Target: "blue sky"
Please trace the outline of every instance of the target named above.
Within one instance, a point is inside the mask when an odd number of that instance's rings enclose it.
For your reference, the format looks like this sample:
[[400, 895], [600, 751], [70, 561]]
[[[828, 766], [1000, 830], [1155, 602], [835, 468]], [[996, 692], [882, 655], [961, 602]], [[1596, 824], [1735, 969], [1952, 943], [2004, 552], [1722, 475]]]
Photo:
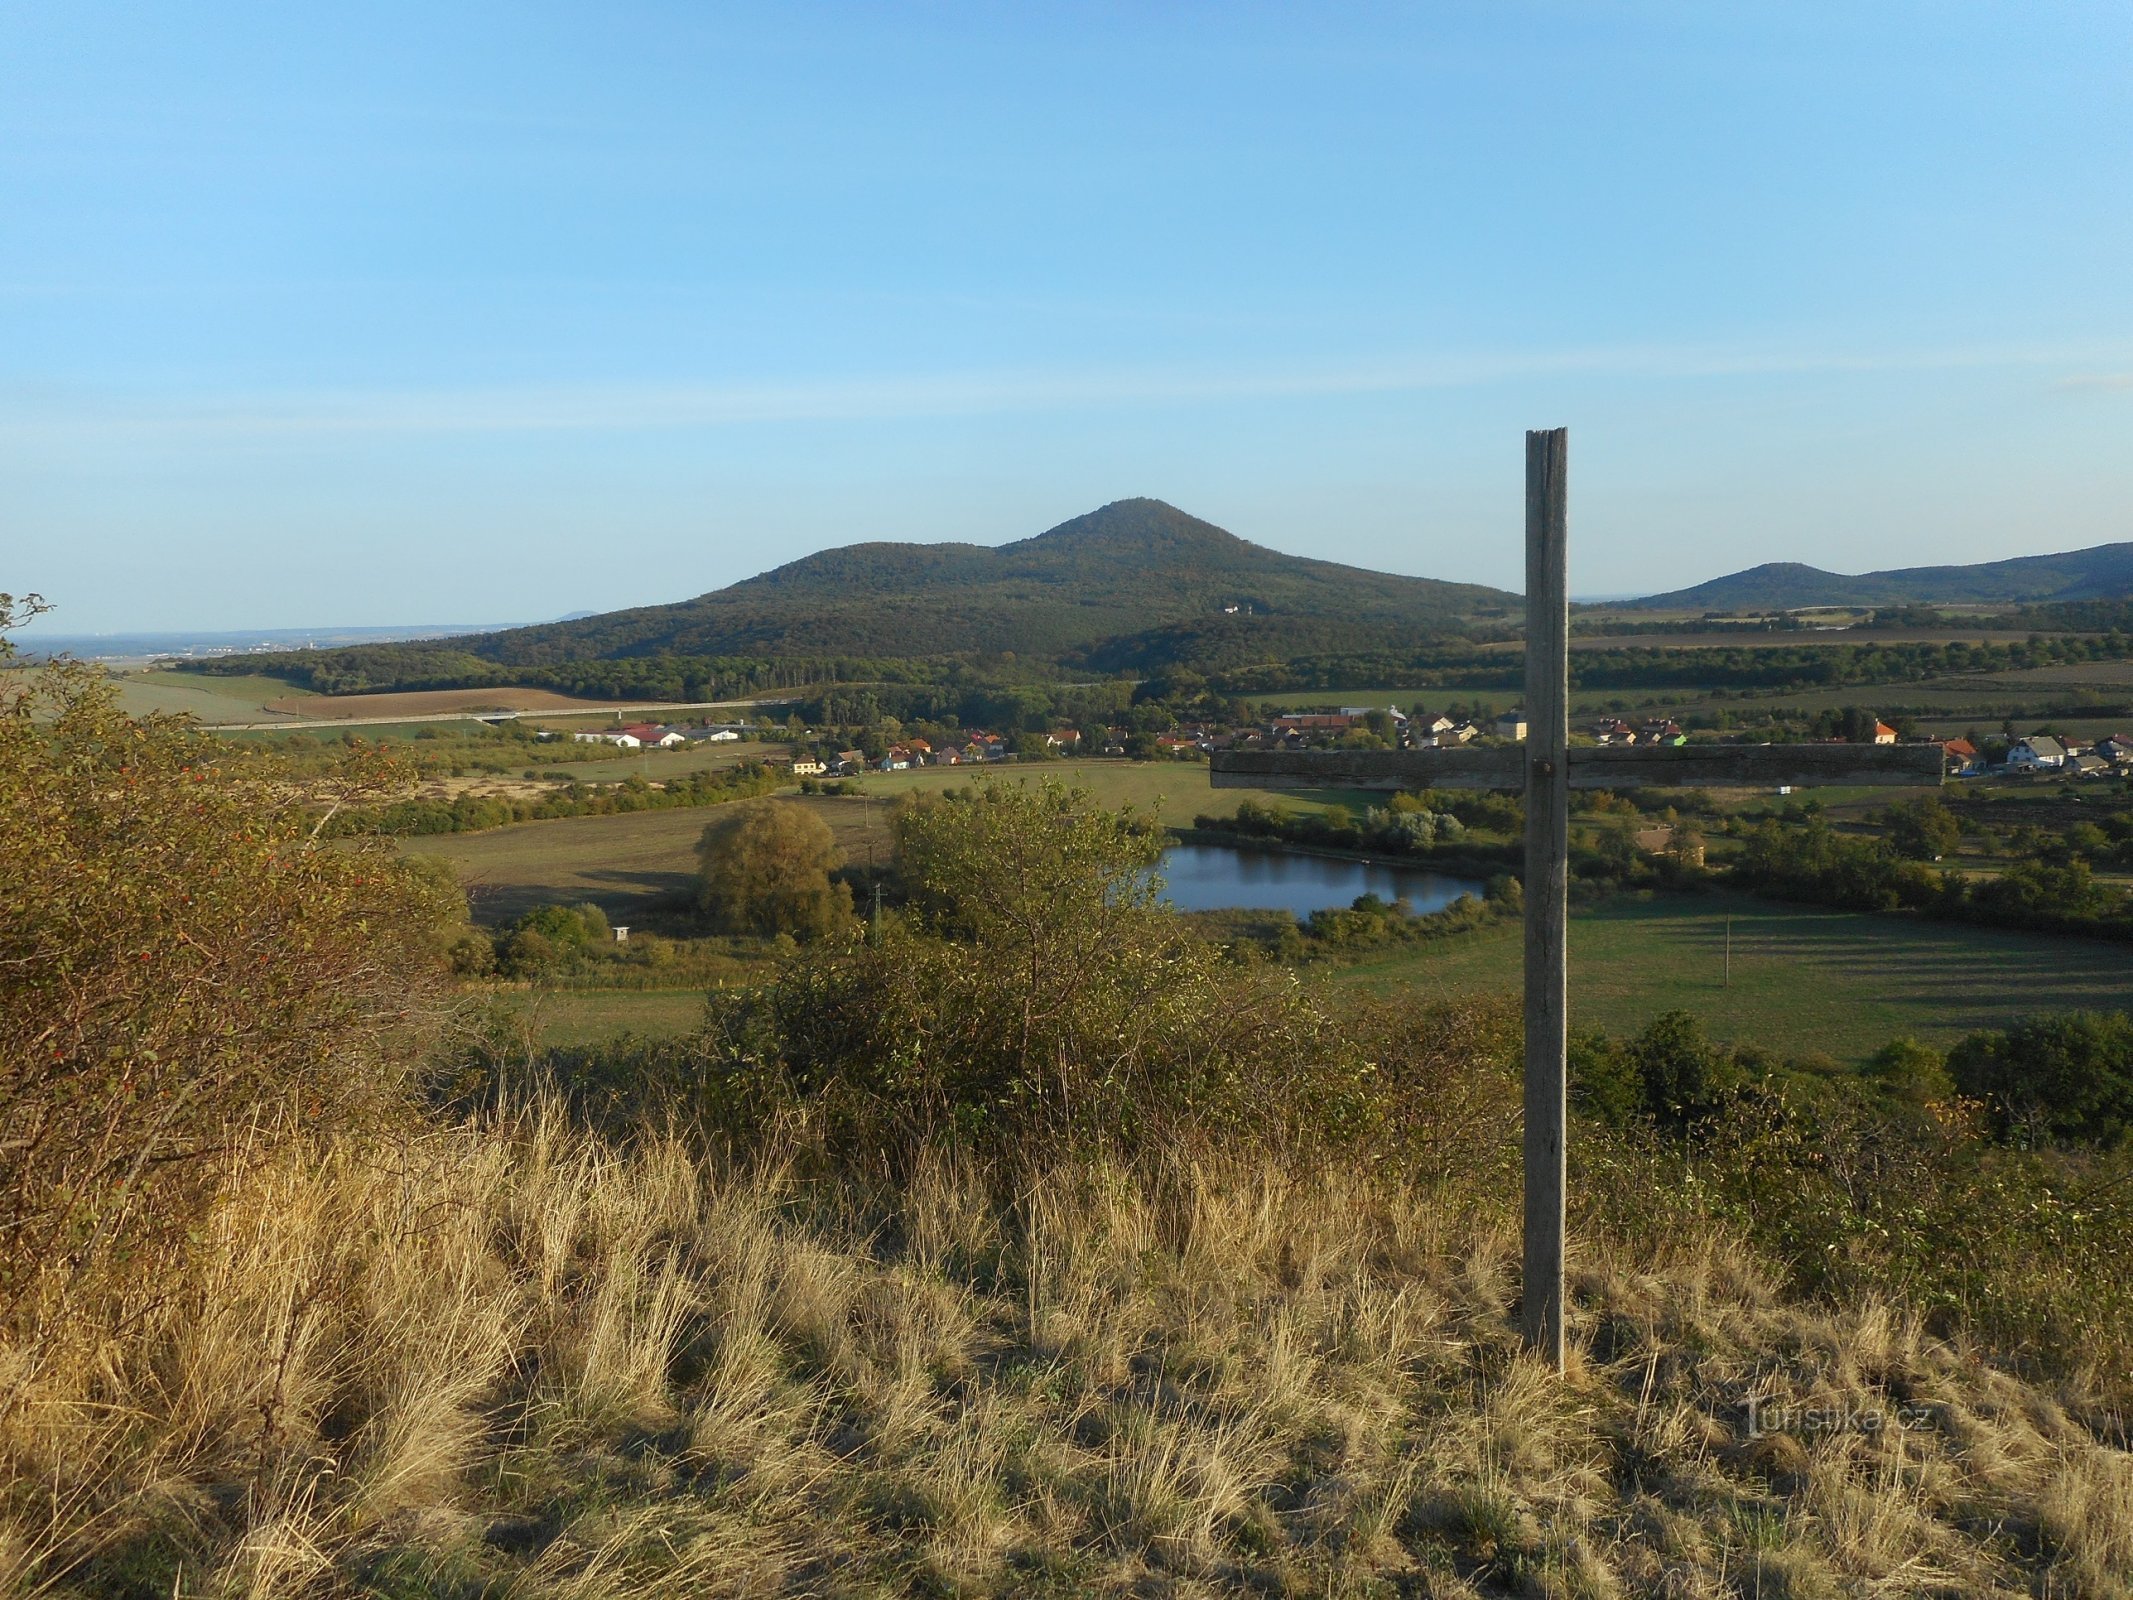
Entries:
[[59, 601], [49, 631], [521, 620], [691, 596], [816, 549], [869, 538], [1012, 540], [1124, 495], [1158, 495], [1271, 547], [1398, 571], [1518, 586], [1523, 428], [1572, 427], [1573, 585], [1584, 593], [1663, 589], [1771, 558], [1852, 570], [2073, 548], [2133, 535], [2133, 13], [2123, 5], [1816, 4], [962, 5], [451, 4], [114, 6], [0, 7], [0, 587]]

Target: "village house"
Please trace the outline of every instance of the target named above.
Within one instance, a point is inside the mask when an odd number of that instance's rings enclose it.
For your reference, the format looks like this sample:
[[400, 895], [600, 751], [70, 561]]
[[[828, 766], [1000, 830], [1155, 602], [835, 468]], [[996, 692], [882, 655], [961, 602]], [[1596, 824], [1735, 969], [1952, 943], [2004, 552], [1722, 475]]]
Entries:
[[866, 760], [862, 751], [855, 749], [838, 752], [831, 764], [832, 771], [841, 776], [854, 774], [865, 770]]
[[1335, 735], [1349, 732], [1360, 718], [1343, 713], [1292, 713], [1277, 716], [1272, 723], [1272, 730], [1278, 734], [1305, 737], [1313, 735]]
[[828, 770], [828, 764], [817, 754], [813, 753], [795, 754], [790, 763], [791, 770], [795, 776], [804, 777], [825, 775]]
[[637, 747], [675, 748], [687, 742], [685, 737], [679, 729], [646, 723], [624, 725], [620, 732], [634, 740]]
[[1528, 725], [1521, 712], [1511, 712], [1498, 717], [1493, 726], [1494, 737], [1520, 742], [1527, 737]]
[[1362, 721], [1375, 712], [1382, 712], [1391, 719], [1396, 729], [1403, 730], [1409, 725], [1409, 717], [1396, 706], [1387, 705], [1375, 707], [1363, 706], [1341, 707], [1340, 714]]
[[1636, 744], [1639, 737], [1637, 730], [1624, 721], [1617, 719], [1607, 719], [1595, 724], [1592, 729], [1592, 734], [1596, 742], [1603, 745], [1614, 744]]
[[2133, 767], [2133, 735], [2122, 733], [2113, 733], [2098, 741], [2093, 748], [2094, 753], [2119, 768]]
[[1893, 727], [1877, 719], [1874, 726], [1871, 742], [1877, 745], [1895, 744], [1898, 740], [1898, 731]]
[[2009, 751], [2006, 764], [2010, 771], [2025, 772], [2062, 769], [2066, 763], [2069, 753], [2058, 739], [2045, 735], [2035, 735], [2017, 742]]
[[2108, 776], [2113, 772], [2112, 763], [2106, 758], [2091, 751], [2070, 754], [2063, 769], [2074, 777], [2081, 778]]
[[1983, 762], [1979, 751], [1973, 743], [1964, 737], [1955, 737], [1942, 742], [1946, 772], [1953, 776], [1971, 776], [1982, 770]]

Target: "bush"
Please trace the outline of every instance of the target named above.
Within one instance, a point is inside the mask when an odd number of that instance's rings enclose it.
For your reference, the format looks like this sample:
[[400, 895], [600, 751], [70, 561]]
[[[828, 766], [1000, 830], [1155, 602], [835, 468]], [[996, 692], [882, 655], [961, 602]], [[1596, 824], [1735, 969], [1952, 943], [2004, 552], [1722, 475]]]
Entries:
[[442, 931], [461, 919], [433, 878], [402, 866], [384, 845], [321, 847], [319, 806], [281, 770], [214, 744], [174, 719], [124, 717], [100, 676], [64, 663], [31, 677], [0, 675], [0, 992], [0, 1308], [21, 1308], [37, 1284], [78, 1281], [89, 1268], [126, 1258], [149, 1260], [190, 1225], [210, 1154], [238, 1146], [262, 1153], [295, 1127], [329, 1128], [382, 1111], [441, 1015]]
[[866, 938], [826, 941], [805, 951], [768, 986], [724, 1001], [714, 1018], [711, 1088], [723, 1117], [748, 1124], [795, 1104], [844, 1151], [903, 1158], [941, 1134], [1019, 1158], [1083, 1144], [1135, 1150], [1184, 1140], [1245, 1141], [1271, 1152], [1338, 1145], [1364, 1158], [1408, 1148], [1422, 1111], [1442, 1127], [1446, 1108], [1474, 1104], [1477, 1118], [1509, 1111], [1508, 1044], [1494, 1012], [1447, 1012], [1433, 1017], [1358, 1004], [1330, 1017], [1324, 996], [1307, 1002], [1292, 980], [1238, 967], [1162, 906], [1152, 868], [1161, 840], [1133, 816], [1096, 810], [1078, 790], [996, 782], [904, 807], [895, 819], [909, 907]]
[[1943, 1053], [1912, 1038], [1903, 1036], [1884, 1045], [1869, 1061], [1868, 1072], [1891, 1098], [1905, 1103], [1923, 1106], [1947, 1100], [1956, 1090]]
[[1710, 1040], [1698, 1018], [1684, 1010], [1672, 1010], [1657, 1017], [1626, 1048], [1627, 1059], [1642, 1085], [1646, 1110], [1658, 1120], [1691, 1126], [1709, 1120], [1746, 1081], [1746, 1075], [1730, 1053]]
[[2133, 1018], [2123, 1013], [2073, 1013], [2028, 1018], [2006, 1032], [1975, 1032], [1955, 1046], [1947, 1067], [1959, 1089], [1987, 1103], [1999, 1136], [2016, 1143], [2081, 1143], [2108, 1149], [2124, 1146], [2133, 1136]]

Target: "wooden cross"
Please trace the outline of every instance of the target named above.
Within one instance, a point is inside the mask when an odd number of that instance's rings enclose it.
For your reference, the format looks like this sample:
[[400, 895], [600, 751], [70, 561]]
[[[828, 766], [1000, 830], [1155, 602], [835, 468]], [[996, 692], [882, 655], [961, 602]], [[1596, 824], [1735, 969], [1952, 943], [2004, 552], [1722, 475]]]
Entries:
[[1214, 787], [1523, 789], [1526, 820], [1524, 891], [1524, 1183], [1522, 1327], [1527, 1346], [1562, 1369], [1564, 1357], [1564, 1240], [1566, 1208], [1568, 791], [1576, 789], [1688, 786], [1940, 785], [1944, 760], [1938, 745], [1568, 746], [1567, 429], [1526, 434], [1526, 740], [1523, 746], [1379, 751], [1231, 751], [1214, 753], [1210, 766]]

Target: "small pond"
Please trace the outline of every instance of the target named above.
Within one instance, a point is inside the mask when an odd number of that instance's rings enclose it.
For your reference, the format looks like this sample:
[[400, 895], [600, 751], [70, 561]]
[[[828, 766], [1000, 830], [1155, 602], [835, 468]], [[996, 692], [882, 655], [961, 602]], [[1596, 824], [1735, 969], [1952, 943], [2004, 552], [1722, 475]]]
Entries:
[[1463, 894], [1482, 895], [1485, 883], [1410, 866], [1271, 851], [1242, 850], [1218, 845], [1184, 844], [1166, 850], [1161, 864], [1168, 903], [1180, 910], [1266, 909], [1286, 911], [1303, 918], [1315, 910], [1345, 908], [1367, 892], [1389, 901], [1404, 898], [1417, 915], [1441, 909]]

